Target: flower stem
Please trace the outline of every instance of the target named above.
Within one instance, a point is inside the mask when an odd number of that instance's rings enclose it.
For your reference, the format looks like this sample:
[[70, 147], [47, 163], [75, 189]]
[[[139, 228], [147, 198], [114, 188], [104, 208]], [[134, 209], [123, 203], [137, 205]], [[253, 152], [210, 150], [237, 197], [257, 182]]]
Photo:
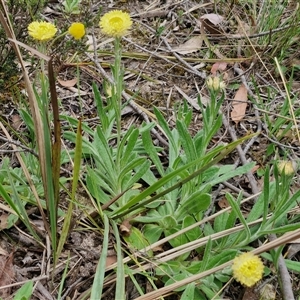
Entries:
[[112, 96], [115, 113], [117, 130], [117, 145], [119, 145], [121, 137], [121, 107], [122, 103], [121, 101], [122, 97], [123, 83], [123, 71], [121, 67], [121, 56], [122, 51], [120, 43], [120, 38], [116, 36], [114, 44], [115, 50], [115, 60], [113, 70], [113, 74], [115, 85], [113, 88], [113, 94]]

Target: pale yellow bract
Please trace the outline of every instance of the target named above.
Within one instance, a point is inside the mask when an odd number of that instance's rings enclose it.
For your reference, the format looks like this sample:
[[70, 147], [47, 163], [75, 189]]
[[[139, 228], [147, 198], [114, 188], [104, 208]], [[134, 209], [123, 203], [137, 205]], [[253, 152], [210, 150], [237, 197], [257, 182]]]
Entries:
[[83, 23], [78, 22], [76, 23], [72, 23], [68, 30], [69, 34], [73, 36], [75, 40], [78, 40], [82, 38], [85, 34], [85, 27]]
[[280, 174], [291, 175], [295, 174], [297, 167], [296, 163], [293, 161], [278, 161], [277, 164], [278, 170]]
[[206, 80], [206, 84], [209, 89], [215, 91], [221, 90], [225, 88], [226, 86], [223, 80], [222, 82], [219, 77], [210, 77]]
[[233, 277], [238, 281], [244, 285], [248, 287], [252, 286], [260, 280], [261, 280], [263, 273], [264, 269], [264, 265], [259, 257], [250, 252], [246, 252], [236, 257], [233, 261], [232, 269], [233, 271]]
[[116, 37], [120, 37], [124, 36], [131, 27], [132, 25], [132, 21], [129, 14], [125, 12], [123, 12], [119, 10], [115, 10], [105, 14], [100, 20], [99, 25], [103, 33], [109, 36]]
[[35, 39], [41, 41], [47, 41], [53, 38], [57, 31], [57, 30], [56, 26], [49, 22], [43, 21], [34, 21], [28, 25], [28, 34]]

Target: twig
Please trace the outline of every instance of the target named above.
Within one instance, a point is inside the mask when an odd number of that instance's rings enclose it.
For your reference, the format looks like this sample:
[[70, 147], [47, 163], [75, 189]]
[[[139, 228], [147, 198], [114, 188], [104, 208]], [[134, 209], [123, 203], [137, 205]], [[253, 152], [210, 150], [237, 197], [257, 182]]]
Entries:
[[300, 23], [299, 23], [292, 25], [288, 25], [267, 31], [255, 34], [250, 35], [240, 34], [222, 35], [208, 35], [207, 38], [213, 40], [213, 39], [224, 40], [231, 39], [235, 40], [248, 39], [256, 38], [264, 36], [273, 34], [290, 28], [293, 26], [298, 27], [300, 24]]
[[[284, 300], [295, 300], [293, 292], [293, 288], [291, 282], [289, 273], [286, 266], [285, 261], [282, 255], [280, 254], [278, 261], [278, 271], [280, 279], [280, 283], [282, 294]], [[276, 240], [277, 238], [278, 237], [274, 234], [270, 234], [269, 236], [269, 240], [272, 241]], [[277, 250], [277, 248], [274, 249]]]
[[[0, 135], [0, 140], [7, 143], [15, 145], [23, 149], [28, 152], [32, 153], [34, 156], [38, 157], [38, 154], [36, 153], [31, 149], [21, 144], [20, 142], [5, 138], [1, 136]], [[14, 149], [16, 150], [1, 150], [1, 152], [17, 152], [17, 151], [21, 152], [21, 151]]]
[[[294, 300], [293, 292], [289, 274], [282, 254], [280, 254], [278, 262], [278, 269], [279, 275], [281, 279], [281, 289], [284, 300]], [[256, 181], [252, 173], [248, 171], [247, 176], [253, 193], [257, 193], [258, 189]], [[238, 146], [237, 149], [241, 160], [243, 164], [246, 162], [245, 152], [240, 149], [242, 148]], [[249, 88], [244, 75], [242, 74], [241, 79], [243, 83], [252, 97], [256, 97]], [[262, 124], [259, 117], [257, 109], [255, 109], [255, 114], [258, 124], [258, 132], [261, 132]], [[234, 69], [239, 75], [243, 71], [235, 65]], [[277, 239], [276, 235], [268, 235], [269, 239], [273, 241]], [[229, 131], [234, 139], [235, 133], [230, 126]], [[227, 118], [226, 121], [227, 123]], [[254, 107], [255, 108], [255, 104]]]
[[[187, 66], [188, 71], [191, 72], [196, 75], [204, 79], [207, 77], [204, 72], [200, 72], [188, 63], [183, 59], [172, 49], [170, 45], [167, 41], [166, 37], [164, 37], [160, 36], [160, 37], [170, 52], [175, 56], [178, 61], [182, 63], [186, 68]], [[141, 24], [146, 27], [152, 32], [155, 33], [155, 30], [149, 26], [145, 24], [140, 22], [140, 24]]]
[[166, 38], [162, 37], [161, 37], [168, 49], [177, 59], [178, 60], [190, 70], [191, 72], [200, 77], [203, 79], [204, 79], [208, 76], [205, 75], [205, 72], [200, 72], [188, 63], [183, 59], [172, 49], [170, 45], [167, 41]]

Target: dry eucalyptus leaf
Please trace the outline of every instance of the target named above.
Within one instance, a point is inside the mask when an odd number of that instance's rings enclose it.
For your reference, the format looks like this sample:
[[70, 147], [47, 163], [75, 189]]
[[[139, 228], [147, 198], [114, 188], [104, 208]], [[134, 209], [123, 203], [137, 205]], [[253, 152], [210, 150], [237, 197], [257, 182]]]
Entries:
[[192, 53], [197, 51], [201, 48], [203, 43], [203, 39], [201, 35], [197, 36], [195, 36], [193, 37], [183, 44], [173, 49], [176, 52], [180, 54], [187, 54]]
[[218, 14], [210, 13], [211, 14], [206, 14], [200, 17], [200, 20], [205, 21], [203, 20], [207, 20], [214, 25], [217, 25], [224, 21], [225, 19], [224, 17]]
[[113, 256], [107, 256], [106, 261], [106, 267], [108, 267], [116, 263], [117, 261], [117, 256], [115, 255], [111, 255]]
[[76, 78], [69, 80], [62, 80], [58, 78], [57, 79], [57, 80], [61, 86], [66, 87], [72, 87], [76, 85], [77, 83], [77, 78]]
[[211, 74], [215, 76], [217, 75], [217, 71], [225, 71], [227, 67], [227, 63], [225, 62], [217, 62], [215, 63], [214, 63], [211, 69]]
[[260, 299], [263, 300], [275, 300], [276, 298], [276, 289], [273, 285], [269, 284], [265, 284], [260, 291]]
[[231, 116], [232, 122], [233, 120], [236, 124], [238, 123], [244, 118], [247, 106], [247, 95], [248, 97], [247, 89], [244, 84], [241, 84], [240, 88], [238, 90], [235, 95], [234, 100], [237, 100], [232, 102], [232, 107]]
[[209, 33], [214, 34], [221, 34], [225, 32], [226, 31], [222, 28], [221, 23], [226, 19], [220, 15], [211, 13], [213, 14], [206, 14], [201, 17], [200, 18], [201, 26], [203, 26]]

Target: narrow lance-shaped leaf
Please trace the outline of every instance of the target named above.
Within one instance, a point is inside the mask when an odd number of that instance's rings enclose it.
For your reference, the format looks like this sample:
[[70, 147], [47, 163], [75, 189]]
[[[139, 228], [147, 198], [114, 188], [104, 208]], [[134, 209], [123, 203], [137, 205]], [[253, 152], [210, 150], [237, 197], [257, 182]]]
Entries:
[[[58, 258], [64, 246], [66, 240], [68, 236], [71, 222], [73, 214], [73, 207], [74, 205], [76, 192], [78, 184], [80, 173], [81, 160], [82, 150], [82, 134], [81, 121], [79, 118], [78, 125], [76, 139], [76, 143], [75, 150], [74, 159], [73, 178], [71, 196], [71, 199], [69, 203], [68, 210], [65, 216], [64, 222], [59, 241], [56, 254], [56, 258]], [[54, 265], [56, 264], [57, 260], [54, 261]]]

